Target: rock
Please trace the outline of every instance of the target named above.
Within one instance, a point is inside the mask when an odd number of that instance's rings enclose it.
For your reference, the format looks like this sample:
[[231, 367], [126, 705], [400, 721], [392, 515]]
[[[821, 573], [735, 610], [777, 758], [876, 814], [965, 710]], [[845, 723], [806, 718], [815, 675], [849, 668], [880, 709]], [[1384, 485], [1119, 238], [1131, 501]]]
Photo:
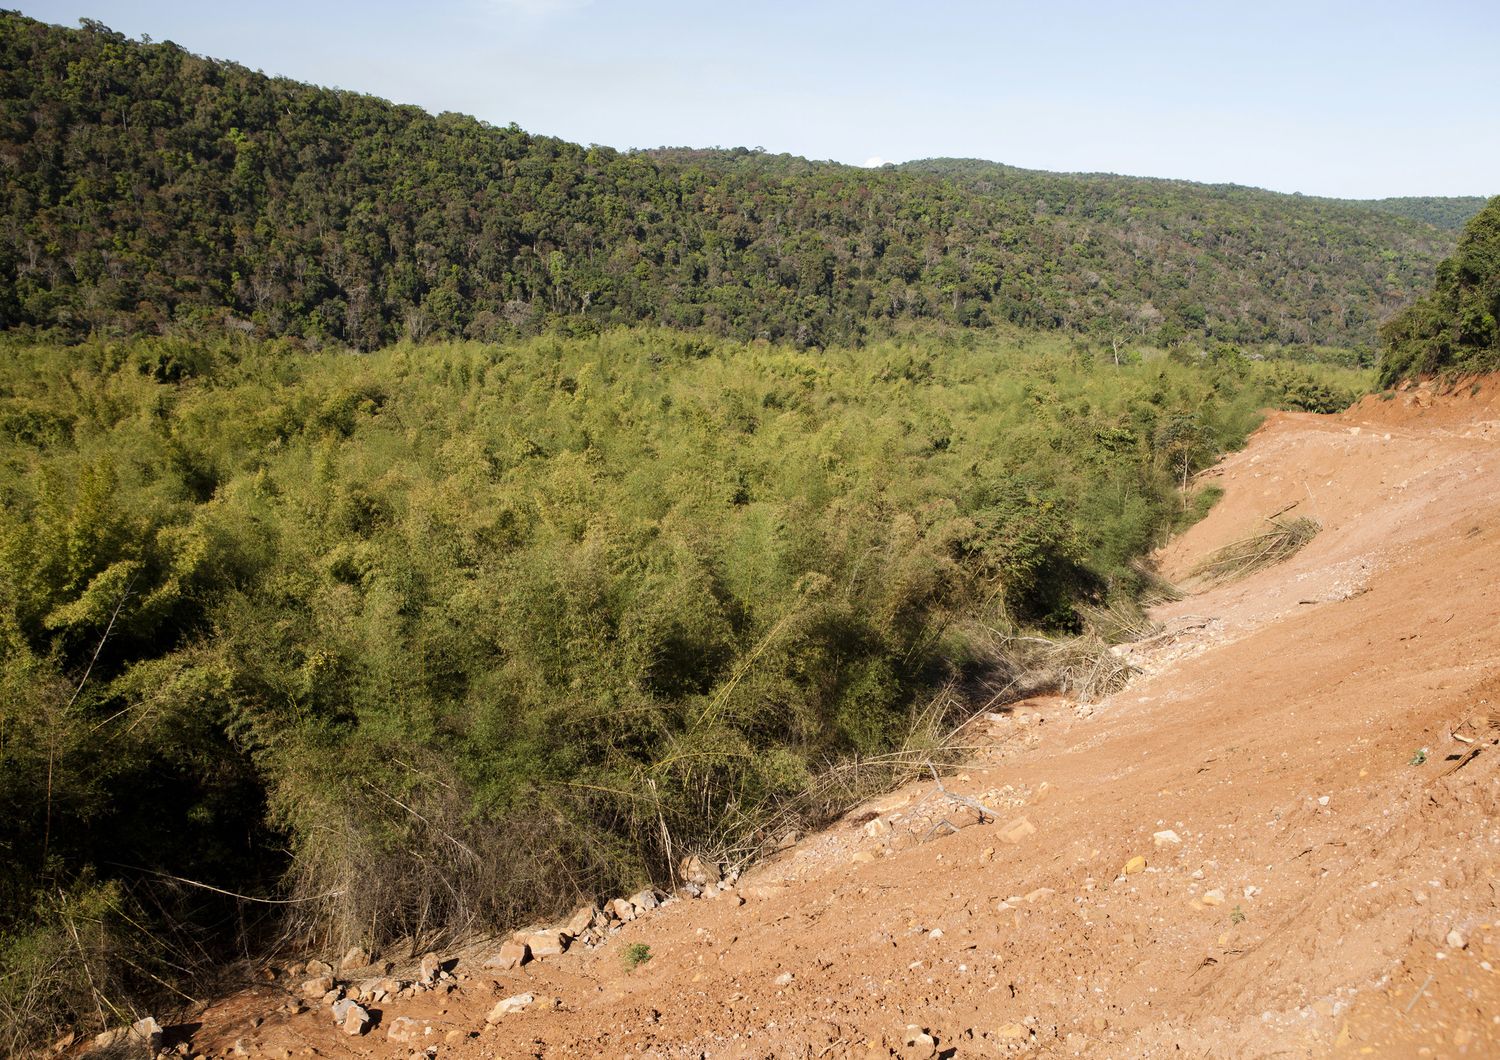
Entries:
[[773, 985], [780, 988], [788, 986], [794, 981], [794, 974], [788, 971], [776, 976], [773, 981]]
[[614, 918], [623, 922], [633, 921], [637, 915], [633, 905], [628, 899], [618, 898], [613, 900], [608, 904], [607, 909]]
[[306, 965], [304, 970], [306, 975], [310, 977], [327, 976], [332, 976], [334, 969], [329, 963], [319, 960], [310, 960]]
[[359, 1005], [351, 1003], [344, 1016], [340, 1022], [345, 1033], [350, 1036], [359, 1036], [365, 1032], [371, 1021], [368, 1011]]
[[498, 1002], [486, 1017], [486, 1023], [492, 1023], [499, 1022], [504, 1016], [523, 1010], [534, 1001], [534, 996], [529, 993], [522, 993], [504, 999]]
[[436, 982], [441, 972], [441, 961], [436, 953], [428, 952], [421, 959], [417, 983], [427, 985]]
[[902, 1039], [906, 1057], [925, 1058], [935, 1056], [937, 1052], [935, 1039], [921, 1027], [917, 1025], [908, 1025]]
[[250, 1050], [245, 1043], [243, 1039], [236, 1039], [229, 1050], [232, 1055], [239, 1056], [250, 1056]]
[[77, 1033], [71, 1030], [52, 1043], [51, 1050], [54, 1053], [61, 1053], [66, 1051], [73, 1046], [77, 1039]]
[[522, 941], [529, 949], [532, 958], [538, 960], [548, 957], [561, 955], [567, 949], [567, 938], [562, 932], [555, 930], [545, 930], [525, 936]]
[[867, 850], [861, 850], [854, 853], [851, 858], [851, 861], [856, 864], [870, 863], [876, 860], [876, 855], [873, 851]]
[[124, 1042], [130, 1035], [130, 1028], [118, 1027], [101, 1032], [93, 1037], [93, 1041], [95, 1050], [111, 1050], [116, 1048]]
[[345, 998], [335, 1002], [331, 1008], [331, 1012], [332, 1018], [335, 1023], [342, 1023], [349, 1010], [357, 1004], [354, 1000]]
[[892, 827], [889, 821], [883, 817], [877, 817], [867, 822], [863, 827], [863, 834], [868, 837], [875, 838], [881, 838], [891, 833]]
[[783, 893], [783, 888], [777, 884], [763, 883], [765, 884], [753, 884], [742, 888], [741, 892], [745, 898], [760, 901], [773, 899], [779, 897]]
[[1011, 844], [1018, 844], [1028, 837], [1035, 834], [1037, 830], [1027, 817], [1023, 816], [1012, 821], [1001, 829], [999, 834], [1004, 841]]
[[1147, 865], [1146, 859], [1143, 856], [1137, 855], [1126, 862], [1121, 871], [1123, 875], [1129, 875], [1138, 874], [1144, 871]]
[[689, 855], [680, 862], [678, 869], [678, 876], [686, 882], [692, 883], [701, 887], [717, 882], [720, 877], [720, 867], [716, 864], [709, 864], [696, 855]]
[[979, 856], [979, 864], [984, 865], [992, 863], [994, 859], [996, 851], [994, 847], [986, 847], [981, 852]]
[[792, 829], [783, 834], [776, 844], [776, 850], [781, 851], [789, 849], [794, 846], [801, 840], [801, 834], [797, 829]]
[[1225, 896], [1222, 890], [1216, 888], [1205, 893], [1200, 900], [1205, 906], [1217, 906], [1222, 905], [1225, 901]]
[[129, 1029], [129, 1039], [134, 1043], [143, 1044], [152, 1056], [156, 1054], [162, 1050], [164, 1032], [158, 1021], [153, 1017], [148, 1016], [133, 1023]]
[[638, 915], [654, 910], [659, 904], [655, 891], [650, 887], [630, 896], [629, 901]]
[[340, 961], [340, 971], [346, 971], [368, 967], [371, 959], [369, 953], [361, 947], [356, 946], [349, 949]]
[[507, 970], [522, 966], [531, 956], [529, 945], [523, 941], [511, 940], [501, 945], [499, 952], [485, 961], [483, 966], [487, 968]]
[[1013, 1041], [1023, 1040], [1030, 1036], [1030, 1031], [1021, 1023], [1011, 1022], [1003, 1025], [997, 1029], [996, 1036], [1002, 1040]]
[[563, 929], [569, 936], [575, 938], [581, 935], [593, 925], [597, 912], [597, 907], [591, 903], [579, 908], [569, 919]]
[[1467, 947], [1467, 940], [1463, 934], [1456, 929], [1449, 931], [1445, 937], [1445, 941], [1448, 946], [1456, 950], [1461, 950]]
[[1025, 902], [1033, 904], [1051, 897], [1056, 893], [1054, 889], [1047, 887], [1042, 887], [1034, 890], [1025, 895]]
[[425, 1025], [410, 1017], [402, 1016], [393, 1020], [387, 1030], [387, 1038], [392, 1041], [404, 1043], [419, 1041], [425, 1033]]
[[310, 998], [321, 998], [334, 988], [334, 984], [332, 978], [326, 974], [318, 977], [304, 981], [299, 989], [303, 996]]
[[1170, 846], [1180, 845], [1182, 842], [1181, 838], [1174, 830], [1167, 829], [1153, 833], [1153, 841], [1155, 846], [1159, 849]]

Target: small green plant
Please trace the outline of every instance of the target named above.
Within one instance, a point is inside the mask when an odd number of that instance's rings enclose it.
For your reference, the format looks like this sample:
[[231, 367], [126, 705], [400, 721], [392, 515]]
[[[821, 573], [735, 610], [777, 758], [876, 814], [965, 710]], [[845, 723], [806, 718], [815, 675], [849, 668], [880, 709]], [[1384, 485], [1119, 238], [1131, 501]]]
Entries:
[[1236, 905], [1230, 915], [1231, 924], [1237, 925], [1245, 921], [1246, 916], [1241, 907]]
[[1416, 750], [1409, 761], [1409, 765], [1414, 766], [1421, 766], [1427, 761], [1429, 749], [1424, 747]]
[[633, 943], [627, 947], [624, 953], [624, 961], [628, 970], [632, 970], [652, 959], [652, 955], [649, 945], [642, 943]]

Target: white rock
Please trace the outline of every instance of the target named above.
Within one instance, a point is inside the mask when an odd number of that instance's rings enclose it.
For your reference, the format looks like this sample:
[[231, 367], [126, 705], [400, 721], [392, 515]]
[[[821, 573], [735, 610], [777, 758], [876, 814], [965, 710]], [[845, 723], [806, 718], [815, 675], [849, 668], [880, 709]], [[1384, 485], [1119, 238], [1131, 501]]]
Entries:
[[1174, 845], [1180, 845], [1182, 841], [1181, 837], [1174, 830], [1166, 829], [1153, 833], [1153, 839], [1154, 845], [1158, 848]]
[[534, 1001], [534, 996], [529, 993], [522, 993], [504, 999], [498, 1002], [487, 1016], [486, 1021], [492, 1023], [497, 1022], [506, 1015], [522, 1011]]
[[1456, 929], [1449, 931], [1445, 938], [1446, 944], [1453, 949], [1460, 950], [1464, 949], [1467, 945], [1467, 941], [1464, 935]]

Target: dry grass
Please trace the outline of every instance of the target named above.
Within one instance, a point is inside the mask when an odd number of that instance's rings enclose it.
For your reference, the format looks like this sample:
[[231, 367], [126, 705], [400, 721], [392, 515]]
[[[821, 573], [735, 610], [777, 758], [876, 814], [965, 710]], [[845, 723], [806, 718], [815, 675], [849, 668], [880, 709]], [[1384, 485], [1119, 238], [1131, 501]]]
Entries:
[[1287, 520], [1272, 518], [1269, 522], [1269, 529], [1232, 543], [1212, 553], [1192, 569], [1191, 576], [1204, 579], [1212, 583], [1221, 583], [1241, 578], [1287, 559], [1309, 543], [1321, 528], [1319, 523], [1310, 518], [1300, 517]]

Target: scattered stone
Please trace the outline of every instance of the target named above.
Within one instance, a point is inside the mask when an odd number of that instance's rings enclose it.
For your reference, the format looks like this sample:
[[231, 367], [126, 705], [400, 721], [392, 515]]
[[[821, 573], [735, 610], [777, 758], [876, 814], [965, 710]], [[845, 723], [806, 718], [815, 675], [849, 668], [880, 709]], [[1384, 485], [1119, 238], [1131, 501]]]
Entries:
[[983, 865], [992, 863], [994, 859], [996, 851], [994, 847], [986, 847], [981, 852], [979, 856], [979, 863]]
[[1023, 1024], [1012, 1022], [1003, 1025], [997, 1029], [996, 1036], [1002, 1040], [1013, 1041], [1023, 1040], [1030, 1036], [1030, 1032]]
[[369, 953], [361, 947], [356, 946], [349, 949], [342, 958], [339, 966], [341, 971], [363, 968], [369, 965], [371, 959]]
[[427, 985], [436, 982], [441, 971], [441, 961], [436, 953], [428, 952], [421, 959], [418, 977], [419, 984]]
[[534, 1001], [534, 996], [529, 993], [523, 993], [503, 999], [496, 1004], [486, 1018], [486, 1022], [491, 1023], [499, 1022], [504, 1016], [523, 1010]]
[[864, 825], [863, 830], [864, 835], [871, 838], [880, 838], [890, 834], [892, 830], [889, 820], [883, 817], [876, 817]]
[[341, 1021], [342, 1027], [346, 1034], [350, 1036], [359, 1036], [365, 1032], [371, 1021], [368, 1011], [359, 1005], [351, 1003], [345, 1015]]
[[305, 974], [310, 977], [327, 976], [332, 976], [334, 969], [329, 963], [319, 960], [310, 960], [305, 967]]
[[301, 984], [300, 992], [306, 997], [313, 998], [321, 998], [334, 988], [334, 984], [332, 978], [326, 974], [316, 978], [310, 979]]
[[1144, 871], [1147, 865], [1146, 859], [1141, 854], [1131, 858], [1126, 862], [1121, 871], [1123, 875], [1131, 875], [1138, 874]]
[[425, 1034], [425, 1027], [421, 1022], [410, 1017], [402, 1016], [393, 1020], [387, 1030], [387, 1038], [392, 1041], [406, 1043], [418, 1041]]
[[614, 918], [623, 922], [635, 920], [637, 914], [633, 905], [628, 899], [618, 898], [611, 901], [607, 908]]
[[1000, 836], [1006, 842], [1012, 844], [1018, 844], [1028, 837], [1036, 833], [1037, 829], [1026, 816], [1022, 816], [1012, 821], [1000, 830]]
[[936, 1041], [933, 1036], [917, 1025], [908, 1025], [902, 1039], [907, 1056], [924, 1058], [936, 1055]]
[[513, 969], [522, 965], [531, 957], [530, 949], [527, 943], [523, 941], [511, 940], [501, 945], [499, 952], [485, 961], [483, 966], [487, 968], [505, 970]]
[[1461, 950], [1467, 947], [1467, 940], [1463, 934], [1456, 929], [1449, 931], [1445, 937], [1445, 941], [1448, 946], [1456, 950]]
[[710, 865], [696, 855], [691, 855], [684, 858], [679, 865], [678, 874], [682, 880], [702, 887], [717, 882], [720, 877], [720, 867], [716, 864]]
[[655, 891], [650, 887], [630, 896], [629, 901], [638, 915], [654, 910], [659, 904]]
[[1318, 797], [1317, 801], [1320, 807], [1327, 807], [1330, 802], [1330, 797], [1326, 795]]
[[1054, 889], [1047, 887], [1041, 887], [1030, 892], [1024, 897], [1027, 903], [1033, 904], [1051, 897], [1056, 893]]
[[794, 981], [794, 975], [790, 971], [786, 971], [775, 977], [773, 981], [773, 985], [779, 988], [788, 986]]
[[1222, 889], [1215, 888], [1207, 892], [1202, 896], [1201, 901], [1205, 906], [1219, 906], [1225, 903], [1225, 896]]
[[543, 958], [561, 955], [567, 949], [567, 938], [563, 933], [554, 929], [542, 931], [525, 936], [522, 941], [529, 949], [531, 957], [538, 960]]
[[598, 911], [594, 904], [589, 904], [579, 908], [567, 922], [563, 930], [570, 936], [575, 938], [581, 935], [593, 925]]
[[1181, 837], [1173, 830], [1167, 829], [1153, 833], [1153, 841], [1155, 846], [1159, 849], [1169, 846], [1180, 845], [1182, 842]]

